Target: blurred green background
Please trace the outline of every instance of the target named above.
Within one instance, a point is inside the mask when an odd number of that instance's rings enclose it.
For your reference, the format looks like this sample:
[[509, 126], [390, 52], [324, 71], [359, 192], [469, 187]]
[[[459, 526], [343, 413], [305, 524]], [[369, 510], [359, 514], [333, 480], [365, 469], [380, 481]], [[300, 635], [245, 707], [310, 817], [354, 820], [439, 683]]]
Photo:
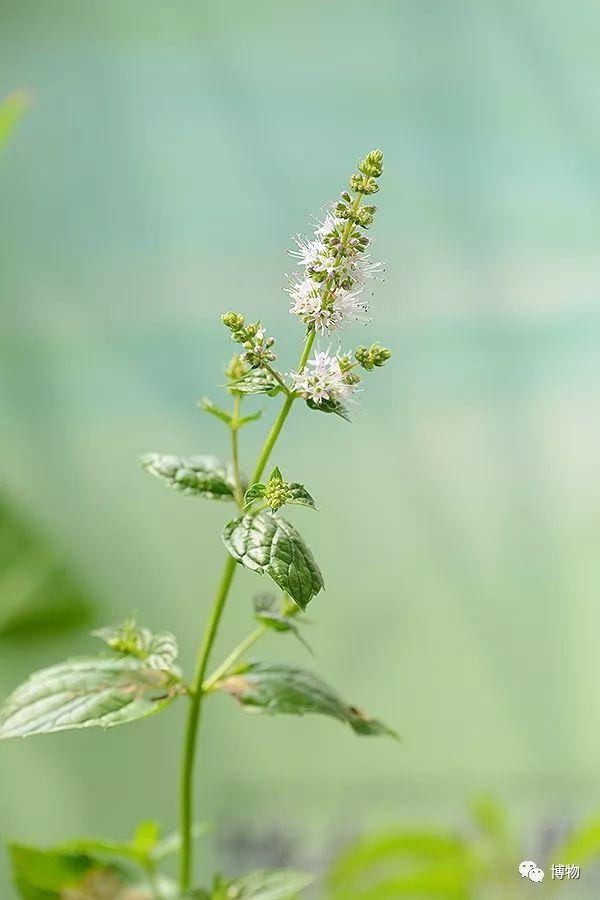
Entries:
[[[386, 822], [460, 822], [469, 798], [483, 789], [503, 799], [523, 827], [523, 856], [532, 857], [542, 832], [599, 807], [600, 713], [598, 709], [600, 368], [599, 256], [600, 114], [598, 102], [600, 7], [592, 0], [388, 0], [159, 2], [0, 0], [0, 94], [27, 89], [32, 105], [0, 157], [0, 484], [4, 498], [40, 532], [93, 599], [90, 626], [117, 620], [135, 608], [150, 627], [176, 630], [189, 668], [223, 557], [218, 534], [228, 510], [173, 494], [139, 472], [137, 459], [144, 450], [227, 453], [222, 427], [194, 407], [203, 393], [218, 400], [221, 371], [232, 351], [218, 317], [228, 307], [262, 318], [279, 339], [281, 362], [294, 363], [302, 336], [283, 295], [289, 237], [341, 189], [359, 154], [380, 145], [387, 156], [376, 227], [376, 257], [386, 260], [386, 280], [375, 289], [372, 329], [347, 334], [351, 345], [378, 337], [394, 349], [393, 365], [368, 382], [352, 425], [297, 409], [274, 458], [291, 477], [304, 479], [323, 511], [292, 514], [325, 569], [327, 590], [310, 609], [317, 670], [350, 698], [399, 728], [404, 743], [361, 740], [329, 721], [245, 717], [224, 697], [210, 702], [204, 731], [202, 817], [218, 824], [200, 861], [242, 871], [254, 864], [320, 865], [345, 838]], [[47, 844], [82, 833], [124, 837], [142, 817], [175, 825], [177, 772], [183, 708], [105, 735], [93, 732], [5, 743], [0, 749], [0, 836]], [[31, 670], [94, 647], [82, 627], [52, 640], [10, 633], [0, 643], [0, 694], [4, 695]], [[223, 652], [247, 630], [256, 577], [240, 571], [218, 646]], [[273, 636], [260, 653], [307, 664], [301, 645]], [[243, 433], [248, 469], [263, 432], [255, 426]], [[13, 897], [2, 858], [0, 896]]]

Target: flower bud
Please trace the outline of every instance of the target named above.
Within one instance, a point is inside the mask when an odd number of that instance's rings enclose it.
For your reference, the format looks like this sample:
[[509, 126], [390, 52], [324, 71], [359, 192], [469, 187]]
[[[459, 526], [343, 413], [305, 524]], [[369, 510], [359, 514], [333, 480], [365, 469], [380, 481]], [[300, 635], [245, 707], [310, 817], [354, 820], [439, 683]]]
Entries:
[[373, 343], [370, 348], [363, 346], [356, 348], [354, 355], [356, 360], [362, 368], [368, 371], [372, 371], [376, 367], [381, 367], [391, 358], [391, 351], [377, 343]]
[[243, 326], [244, 322], [244, 316], [233, 312], [228, 312], [222, 315], [221, 320], [226, 327], [232, 330], [239, 330]]
[[359, 163], [358, 168], [364, 175], [376, 178], [381, 177], [383, 170], [383, 153], [377, 149], [368, 153]]
[[353, 191], [367, 195], [375, 193], [380, 189], [375, 178], [367, 175], [355, 173], [350, 177], [350, 186]]

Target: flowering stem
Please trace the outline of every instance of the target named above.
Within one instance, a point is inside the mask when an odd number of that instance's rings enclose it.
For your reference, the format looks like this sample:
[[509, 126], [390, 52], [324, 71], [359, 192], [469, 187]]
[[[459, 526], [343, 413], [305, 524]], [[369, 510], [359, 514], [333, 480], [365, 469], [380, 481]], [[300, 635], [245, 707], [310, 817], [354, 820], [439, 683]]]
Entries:
[[[236, 568], [237, 562], [228, 554], [220, 584], [198, 653], [196, 668], [191, 690], [191, 700], [186, 724], [180, 786], [180, 817], [181, 847], [179, 880], [181, 892], [186, 892], [190, 887], [193, 859], [192, 844], [194, 767], [198, 741], [198, 733], [201, 720], [204, 694], [204, 683], [209, 660]], [[252, 482], [259, 481], [274, 446], [297, 396], [290, 394], [286, 399], [261, 451]], [[306, 365], [315, 337], [314, 331], [308, 331], [298, 367], [298, 372], [302, 371]], [[234, 437], [234, 472], [237, 465], [237, 428], [232, 430]], [[236, 489], [239, 484], [239, 471], [236, 477]], [[236, 418], [236, 410], [234, 406], [234, 422]]]
[[236, 502], [241, 511], [244, 504], [244, 497], [240, 475], [238, 441], [239, 417], [241, 397], [237, 392], [234, 396], [234, 405], [230, 428], [231, 428], [232, 452], [234, 480], [234, 492]]

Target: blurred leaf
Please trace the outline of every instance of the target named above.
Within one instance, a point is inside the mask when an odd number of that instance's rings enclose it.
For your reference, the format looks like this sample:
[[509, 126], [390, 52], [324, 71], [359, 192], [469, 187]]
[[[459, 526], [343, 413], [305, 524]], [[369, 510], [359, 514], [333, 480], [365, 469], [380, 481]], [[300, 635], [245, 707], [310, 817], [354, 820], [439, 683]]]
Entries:
[[289, 870], [272, 870], [270, 871], [259, 871], [235, 880], [220, 885], [216, 885], [212, 895], [212, 900], [294, 900], [300, 892], [314, 881], [314, 877], [301, 873]]
[[397, 737], [394, 731], [357, 708], [346, 704], [337, 693], [315, 675], [307, 671], [293, 666], [256, 664], [247, 668], [243, 673], [229, 676], [217, 684], [217, 688], [232, 695], [244, 706], [251, 710], [271, 714], [285, 714], [302, 715], [312, 713], [330, 716], [350, 725], [356, 733], [363, 735], [386, 735]]
[[310, 409], [330, 414], [334, 414], [351, 423], [351, 420], [346, 406], [337, 400], [323, 400], [320, 404], [307, 398], [306, 403]]
[[118, 867], [105, 865], [85, 854], [71, 854], [56, 850], [42, 850], [13, 843], [9, 848], [15, 884], [22, 900], [106, 900], [151, 900], [151, 895], [145, 890], [133, 890], [131, 877]]
[[310, 551], [294, 527], [285, 520], [265, 511], [257, 515], [246, 514], [228, 523], [223, 534], [223, 542], [235, 560], [246, 567], [261, 574], [267, 573], [283, 591], [287, 592], [294, 602], [304, 610], [310, 601], [324, 586], [321, 572]]
[[244, 394], [266, 394], [270, 396], [274, 396], [283, 390], [278, 381], [266, 371], [254, 369], [239, 378], [231, 381], [225, 386], [229, 389]]
[[[164, 839], [160, 840], [153, 850], [152, 855], [152, 860], [159, 861], [168, 856], [178, 852], [182, 844], [180, 832], [175, 831], [165, 837]], [[192, 828], [192, 836], [195, 841], [203, 836], [210, 829], [207, 824], [196, 823]]]
[[596, 818], [577, 828], [556, 848], [552, 852], [553, 859], [559, 863], [584, 865], [600, 857], [600, 818]]
[[142, 467], [151, 474], [162, 480], [170, 487], [187, 495], [200, 496], [210, 499], [234, 500], [234, 477], [231, 469], [213, 456], [201, 455], [185, 457], [156, 453], [149, 453], [141, 458]]
[[146, 661], [128, 656], [94, 657], [74, 659], [35, 673], [8, 698], [0, 709], [0, 739], [17, 737], [97, 726], [107, 728], [133, 721], [155, 713], [169, 705], [181, 690], [181, 684], [171, 673], [150, 668]]
[[208, 398], [203, 398], [199, 401], [199, 405], [202, 410], [214, 416], [222, 421], [230, 427], [232, 420], [232, 416], [227, 412], [215, 404]]
[[11, 94], [0, 103], [0, 150], [10, 135], [28, 107], [30, 103], [30, 99], [27, 93], [21, 89]]
[[37, 529], [25, 522], [24, 518], [15, 511], [6, 500], [0, 499], [0, 637], [22, 639], [72, 629], [87, 624], [91, 615], [91, 604], [89, 596]]
[[264, 415], [264, 410], [260, 409], [260, 410], [242, 417], [238, 421], [238, 428], [255, 421], [259, 420]]
[[421, 900], [444, 898], [448, 900], [470, 900], [473, 865], [468, 845], [457, 837], [429, 832], [390, 832], [360, 840], [353, 844], [339, 857], [328, 877], [332, 900], [385, 900], [398, 897], [408, 897]]

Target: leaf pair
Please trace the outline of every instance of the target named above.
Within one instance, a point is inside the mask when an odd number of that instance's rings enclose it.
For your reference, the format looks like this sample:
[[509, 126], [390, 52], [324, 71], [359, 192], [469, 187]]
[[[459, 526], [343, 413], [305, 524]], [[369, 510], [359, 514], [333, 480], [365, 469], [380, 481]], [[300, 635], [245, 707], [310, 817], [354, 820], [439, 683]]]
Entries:
[[274, 512], [285, 504], [303, 506], [316, 509], [314, 499], [302, 484], [294, 482], [290, 484], [284, 480], [279, 468], [275, 467], [267, 483], [253, 483], [246, 492], [244, 499], [246, 508], [257, 501], [263, 500]]
[[199, 405], [202, 410], [214, 416], [225, 423], [229, 428], [233, 427], [237, 430], [249, 423], [257, 420], [261, 418], [263, 414], [262, 409], [242, 417], [235, 421], [232, 415], [215, 404], [208, 398], [203, 398], [199, 401]]

